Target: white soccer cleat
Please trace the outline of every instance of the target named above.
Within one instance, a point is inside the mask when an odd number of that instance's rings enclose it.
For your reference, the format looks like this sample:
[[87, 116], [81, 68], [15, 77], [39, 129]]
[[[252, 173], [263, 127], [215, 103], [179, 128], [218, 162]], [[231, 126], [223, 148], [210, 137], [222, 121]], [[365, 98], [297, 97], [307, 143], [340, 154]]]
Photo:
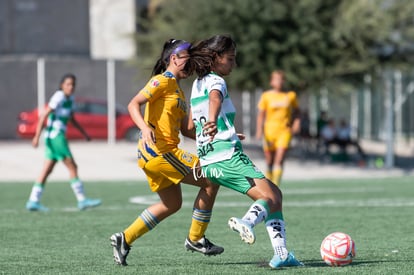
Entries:
[[238, 218], [233, 217], [229, 219], [228, 224], [230, 228], [234, 231], [239, 233], [240, 236], [242, 241], [246, 242], [248, 244], [252, 244], [254, 243], [256, 238], [255, 235], [253, 228], [250, 224], [243, 220]]

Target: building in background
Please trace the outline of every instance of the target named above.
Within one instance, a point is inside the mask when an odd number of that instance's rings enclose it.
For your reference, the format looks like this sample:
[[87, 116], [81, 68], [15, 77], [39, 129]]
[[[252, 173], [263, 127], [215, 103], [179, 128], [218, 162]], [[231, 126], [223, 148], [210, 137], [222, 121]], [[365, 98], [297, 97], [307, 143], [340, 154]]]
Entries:
[[36, 107], [38, 103], [38, 97], [39, 83], [38, 78], [39, 64], [43, 66], [39, 59], [43, 59], [44, 69], [45, 100], [49, 98], [56, 89], [61, 76], [68, 72], [78, 75], [77, 94], [84, 97], [105, 99], [107, 95], [107, 59], [115, 60], [115, 75], [116, 102], [125, 105], [136, 91], [138, 85], [142, 85], [139, 79], [137, 69], [125, 62], [136, 55], [136, 46], [135, 41], [137, 11], [146, 7], [148, 1], [143, 0], [0, 0], [0, 115], [2, 119], [0, 127], [0, 138], [16, 138], [16, 127], [19, 112]]

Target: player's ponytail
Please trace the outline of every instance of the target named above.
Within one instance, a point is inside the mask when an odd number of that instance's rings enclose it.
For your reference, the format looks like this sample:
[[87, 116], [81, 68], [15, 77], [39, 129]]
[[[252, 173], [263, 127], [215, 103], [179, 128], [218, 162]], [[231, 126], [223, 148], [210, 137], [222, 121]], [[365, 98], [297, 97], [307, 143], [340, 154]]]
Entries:
[[176, 54], [181, 51], [189, 49], [191, 45], [190, 43], [183, 40], [168, 39], [164, 44], [163, 49], [163, 50], [159, 58], [153, 68], [152, 75], [156, 75], [165, 72], [169, 64], [171, 54]]
[[190, 58], [189, 65], [197, 74], [200, 78], [210, 73], [215, 64], [217, 56], [220, 56], [225, 53], [233, 51], [236, 49], [236, 43], [230, 36], [226, 35], [216, 35], [208, 39], [199, 42], [189, 50]]

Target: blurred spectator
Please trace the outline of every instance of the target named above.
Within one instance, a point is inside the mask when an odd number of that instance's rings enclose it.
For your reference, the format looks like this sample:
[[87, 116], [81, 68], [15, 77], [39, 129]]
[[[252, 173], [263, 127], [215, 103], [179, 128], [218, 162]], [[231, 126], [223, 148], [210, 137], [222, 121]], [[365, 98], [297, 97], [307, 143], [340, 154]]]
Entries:
[[304, 110], [300, 115], [300, 137], [305, 138], [309, 138], [311, 137], [310, 132], [310, 121], [309, 114], [307, 110]]
[[328, 124], [328, 119], [327, 112], [325, 111], [321, 111], [318, 118], [317, 119], [317, 138], [319, 139], [321, 136], [321, 132], [324, 127]]
[[335, 123], [333, 119], [329, 119], [326, 124], [322, 127], [320, 134], [320, 136], [325, 146], [327, 147], [331, 144], [333, 143], [337, 143], [336, 136], [337, 138], [337, 132], [335, 127]]
[[352, 139], [351, 136], [351, 128], [347, 122], [343, 119], [340, 119], [340, 124], [337, 130], [337, 142], [343, 152], [346, 152], [346, 147], [350, 145], [355, 146], [361, 158], [366, 159], [366, 155], [357, 141]]
[[343, 119], [340, 122], [339, 126], [336, 129], [334, 119], [329, 119], [326, 125], [322, 128], [320, 133], [325, 149], [325, 154], [329, 154], [329, 149], [330, 145], [334, 144], [340, 147], [342, 154], [347, 155], [347, 150], [346, 150], [349, 145], [353, 146], [357, 149], [358, 153], [362, 159], [366, 159], [366, 156], [359, 143], [351, 138], [351, 129], [348, 123]]

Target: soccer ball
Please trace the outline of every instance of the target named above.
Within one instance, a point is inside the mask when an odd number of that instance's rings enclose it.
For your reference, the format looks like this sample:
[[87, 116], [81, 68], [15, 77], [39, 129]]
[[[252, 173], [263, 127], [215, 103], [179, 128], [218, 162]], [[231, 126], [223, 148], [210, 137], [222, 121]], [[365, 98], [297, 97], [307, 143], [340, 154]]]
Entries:
[[349, 235], [340, 232], [336, 232], [328, 235], [322, 242], [320, 249], [321, 256], [325, 263], [331, 266], [343, 266], [351, 263], [356, 254], [355, 253], [355, 244]]

